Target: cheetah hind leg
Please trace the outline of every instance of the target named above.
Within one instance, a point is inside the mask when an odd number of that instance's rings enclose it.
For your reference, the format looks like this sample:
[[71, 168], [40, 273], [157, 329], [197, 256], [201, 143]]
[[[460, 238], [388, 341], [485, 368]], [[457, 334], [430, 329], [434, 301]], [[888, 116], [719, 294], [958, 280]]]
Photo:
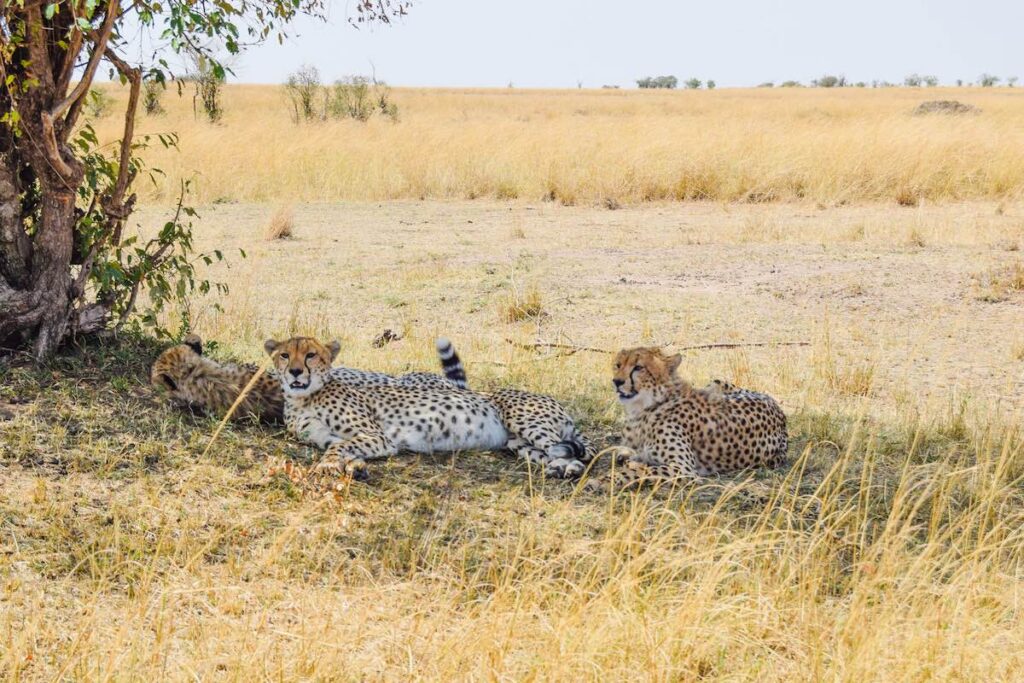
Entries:
[[562, 443], [555, 443], [545, 451], [518, 435], [511, 434], [506, 447], [530, 463], [544, 467], [546, 476], [557, 478], [576, 478], [584, 471], [585, 467], [581, 461], [566, 455], [567, 451], [562, 448]]

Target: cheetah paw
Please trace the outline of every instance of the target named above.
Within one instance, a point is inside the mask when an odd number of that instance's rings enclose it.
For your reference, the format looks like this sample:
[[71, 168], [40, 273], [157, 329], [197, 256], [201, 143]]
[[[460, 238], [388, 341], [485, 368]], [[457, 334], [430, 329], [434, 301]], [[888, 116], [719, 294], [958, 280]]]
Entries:
[[545, 472], [548, 477], [568, 479], [573, 479], [579, 477], [585, 469], [585, 465], [578, 460], [563, 458], [548, 461]]
[[330, 477], [337, 478], [345, 476], [357, 481], [361, 481], [366, 480], [368, 476], [366, 462], [359, 458], [353, 458], [343, 461], [332, 458], [323, 460], [314, 467], [311, 473], [317, 477], [325, 478]]

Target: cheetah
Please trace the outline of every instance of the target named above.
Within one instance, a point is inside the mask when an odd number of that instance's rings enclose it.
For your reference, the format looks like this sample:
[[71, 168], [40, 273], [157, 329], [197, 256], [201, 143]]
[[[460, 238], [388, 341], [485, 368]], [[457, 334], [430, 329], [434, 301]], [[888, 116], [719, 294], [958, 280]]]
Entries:
[[505, 447], [530, 463], [543, 467], [547, 476], [557, 478], [572, 479], [581, 475], [593, 457], [592, 447], [563, 406], [550, 396], [512, 389], [500, 389], [493, 392], [478, 392], [497, 407], [509, 437]]
[[[433, 392], [402, 392], [396, 388], [380, 387], [358, 392], [343, 391], [324, 373], [340, 348], [336, 341], [326, 346], [314, 340], [299, 338], [283, 343], [268, 339], [264, 348], [275, 360], [286, 397], [286, 419], [292, 432], [310, 442], [331, 444], [333, 440], [323, 435], [323, 423], [327, 422], [327, 431], [336, 436], [337, 428], [331, 422], [335, 413], [347, 414], [347, 406], [359, 397], [373, 396], [372, 407], [379, 420], [383, 405], [396, 414], [387, 416], [392, 422], [385, 441], [376, 440], [376, 457], [383, 457], [403, 448], [410, 451], [467, 449], [494, 450], [505, 448], [534, 464], [544, 466], [547, 477], [577, 478], [592, 458], [592, 449], [567, 412], [556, 400], [548, 396], [511, 389], [503, 389], [493, 392], [456, 391], [453, 399], [451, 388], [433, 387]], [[484, 410], [489, 417], [492, 411], [498, 416], [504, 439], [498, 447], [471, 443], [480, 436], [471, 432], [452, 444], [449, 423], [464, 431], [478, 423], [470, 417], [452, 415], [453, 410]], [[446, 375], [466, 378], [461, 362], [448, 340], [439, 339], [438, 349]], [[300, 352], [316, 367], [305, 367], [294, 358], [295, 350], [279, 350], [286, 344], [307, 349]], [[306, 400], [306, 395], [315, 394], [324, 388], [329, 388], [328, 399]], [[355, 453], [343, 450], [340, 454], [343, 463]], [[488, 422], [478, 428], [492, 430]], [[345, 396], [339, 401], [333, 397], [340, 393]], [[323, 407], [332, 400], [336, 401], [330, 408]], [[412, 426], [417, 434], [408, 433]], [[356, 463], [355, 471], [363, 465]]]
[[738, 388], [716, 380], [703, 389], [696, 389], [675, 375], [681, 361], [681, 355], [667, 356], [658, 349], [642, 347], [620, 350], [613, 363], [613, 384], [625, 412], [623, 444], [632, 453], [621, 460], [616, 476], [617, 487], [634, 486], [646, 481], [672, 481], [695, 478], [757, 466], [777, 467], [785, 461], [788, 445], [786, 418], [778, 403], [768, 395]]
[[[258, 372], [258, 365], [222, 363], [203, 355], [203, 345], [200, 336], [191, 333], [180, 344], [164, 350], [151, 366], [151, 384], [168, 395], [172, 405], [200, 414], [225, 415], [243, 390]], [[451, 388], [467, 388], [466, 375], [457, 355], [446, 340], [440, 340], [438, 350], [444, 376], [422, 372], [415, 372], [397, 376], [345, 367], [336, 367], [331, 370], [332, 378], [354, 386], [394, 385]], [[281, 423], [284, 419], [284, 397], [279, 380], [272, 371], [259, 376], [232, 416], [236, 420], [254, 419], [267, 423]]]
[[359, 479], [366, 477], [366, 461], [394, 456], [401, 450], [423, 453], [464, 450], [496, 450], [508, 443], [508, 435], [495, 405], [480, 395], [455, 388], [421, 387], [388, 385], [369, 387], [352, 386], [331, 376], [331, 365], [341, 347], [336, 341], [326, 345], [307, 337], [294, 337], [285, 341], [267, 340], [264, 347], [271, 358], [283, 389], [285, 422], [289, 431], [299, 439], [325, 450], [325, 455], [315, 470], [318, 474], [343, 473]]

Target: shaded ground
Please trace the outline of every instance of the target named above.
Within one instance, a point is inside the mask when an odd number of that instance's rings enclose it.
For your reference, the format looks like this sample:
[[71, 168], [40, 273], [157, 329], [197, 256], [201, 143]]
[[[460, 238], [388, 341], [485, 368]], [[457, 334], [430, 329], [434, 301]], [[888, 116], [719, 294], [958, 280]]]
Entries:
[[[967, 679], [1014, 678], [1020, 662], [1019, 484], [1024, 458], [1010, 408], [1021, 403], [1023, 295], [1012, 278], [1024, 241], [1020, 208], [987, 206], [920, 208], [673, 205], [620, 210], [470, 203], [297, 207], [294, 239], [266, 243], [260, 237], [272, 206], [207, 206], [198, 229], [201, 248], [245, 248], [251, 258], [213, 272], [233, 286], [221, 313], [202, 303], [193, 312], [198, 332], [222, 343], [214, 353], [256, 359], [264, 337], [298, 331], [342, 338], [344, 363], [393, 371], [434, 368], [432, 337], [443, 332], [453, 337], [477, 386], [509, 384], [548, 391], [563, 401], [602, 445], [615, 439], [620, 415], [608, 389], [606, 355], [535, 353], [507, 343], [538, 339], [610, 349], [647, 340], [679, 345], [724, 341], [807, 340], [811, 345], [687, 352], [682, 372], [698, 381], [720, 376], [779, 395], [789, 414], [793, 466], [710, 480], [673, 497], [604, 499], [580, 496], [572, 483], [545, 481], [506, 455], [402, 456], [373, 466], [371, 480], [330, 498], [307, 497], [284, 477], [265, 477], [270, 457], [308, 462], [315, 454], [272, 427], [232, 425], [207, 452], [215, 422], [171, 411], [148, 388], [146, 368], [159, 346], [129, 338], [117, 346], [76, 352], [40, 369], [0, 366], [0, 670], [14, 678], [322, 678], [342, 672], [350, 678], [624, 678], [631, 674], [792, 679], [813, 670], [885, 681], [955, 672]], [[511, 296], [532, 289], [540, 293], [544, 315], [517, 323], [498, 322]], [[376, 350], [371, 341], [387, 326], [404, 336]], [[920, 506], [905, 504], [906, 491], [924, 491]]]

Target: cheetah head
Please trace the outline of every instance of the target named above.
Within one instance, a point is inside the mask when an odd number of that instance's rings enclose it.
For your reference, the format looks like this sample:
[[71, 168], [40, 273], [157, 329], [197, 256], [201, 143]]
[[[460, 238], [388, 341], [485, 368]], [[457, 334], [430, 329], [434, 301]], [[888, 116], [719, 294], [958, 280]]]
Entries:
[[613, 377], [612, 382], [617, 392], [620, 402], [631, 406], [637, 403], [646, 403], [651, 397], [652, 392], [656, 387], [676, 382], [675, 374], [681, 362], [681, 356], [677, 354], [668, 357], [659, 349], [651, 347], [639, 347], [619, 351], [613, 362]]
[[340, 345], [336, 340], [324, 345], [315, 339], [307, 337], [294, 337], [282, 342], [270, 339], [265, 342], [264, 347], [267, 353], [271, 356], [273, 365], [279, 376], [286, 395], [297, 396], [315, 392], [324, 386], [332, 364], [340, 349]]
[[190, 402], [183, 392], [184, 381], [202, 361], [202, 340], [198, 335], [190, 334], [184, 338], [183, 343], [169, 348], [163, 351], [154, 362], [151, 368], [151, 384], [154, 388], [168, 393], [172, 404], [183, 406]]

